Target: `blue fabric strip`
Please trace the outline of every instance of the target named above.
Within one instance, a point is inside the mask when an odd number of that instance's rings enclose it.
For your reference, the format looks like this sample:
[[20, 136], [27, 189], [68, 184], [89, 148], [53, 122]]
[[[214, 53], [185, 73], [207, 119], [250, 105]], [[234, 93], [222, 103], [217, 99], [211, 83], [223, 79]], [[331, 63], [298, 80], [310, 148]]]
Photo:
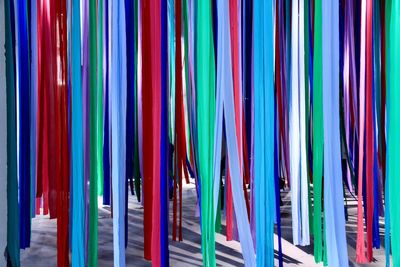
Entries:
[[342, 179], [336, 179], [341, 176], [340, 130], [339, 123], [339, 27], [339, 3], [332, 1], [322, 1], [322, 39], [324, 42], [323, 51], [323, 103], [324, 125], [324, 202], [326, 233], [326, 243], [328, 262], [328, 266], [339, 266], [344, 267], [348, 266], [348, 260], [343, 202], [343, 194]]
[[111, 60], [110, 64], [111, 78], [111, 83], [113, 90], [111, 90], [111, 110], [112, 144], [112, 177], [113, 211], [113, 225], [114, 247], [114, 266], [121, 267], [125, 267], [125, 225], [125, 195], [126, 185], [125, 158], [126, 148], [125, 144], [126, 140], [126, 116], [127, 78], [126, 40], [125, 17], [125, 9], [124, 0], [118, 0], [110, 3], [112, 12], [111, 17]]
[[[130, 186], [131, 194], [134, 195], [134, 189], [133, 180], [134, 170], [133, 166], [134, 162], [134, 151], [135, 115], [135, 44], [135, 37], [134, 35], [135, 31], [134, 8], [134, 0], [125, 0], [126, 24], [126, 38], [127, 70], [128, 80], [127, 78], [127, 83], [126, 128], [126, 185], [128, 185], [128, 180]], [[128, 189], [125, 192], [125, 247], [127, 247], [128, 233]]]
[[20, 214], [20, 247], [23, 249], [30, 246], [31, 214], [31, 191], [30, 186], [31, 182], [30, 161], [30, 98], [29, 55], [28, 38], [27, 3], [26, 1], [16, 1], [17, 19], [17, 82], [16, 84], [18, 89], [17, 98], [17, 107], [18, 111], [17, 115], [18, 129], [18, 168], [19, 190]]
[[105, 41], [104, 44], [105, 62], [104, 66], [105, 70], [104, 78], [105, 76], [104, 89], [104, 117], [103, 152], [103, 177], [104, 181], [103, 186], [103, 205], [111, 205], [110, 188], [110, 135], [109, 104], [109, 79], [110, 75], [109, 66], [109, 10], [108, 6], [109, 0], [104, 0], [104, 13], [105, 11], [104, 18], [105, 21], [104, 26], [104, 37]]
[[168, 70], [167, 66], [168, 62], [168, 50], [167, 37], [168, 33], [167, 22], [167, 0], [161, 0], [161, 74], [161, 91], [162, 89], [161, 101], [162, 105], [161, 110], [161, 128], [160, 175], [160, 192], [161, 223], [160, 231], [161, 239], [160, 237], [161, 249], [160, 248], [161, 256], [161, 267], [169, 267], [168, 234], [168, 223], [169, 219], [168, 210], [169, 203], [168, 192], [168, 160], [169, 154], [168, 149], [169, 145], [168, 136], [168, 105], [169, 101], [168, 92], [168, 80], [167, 78]]

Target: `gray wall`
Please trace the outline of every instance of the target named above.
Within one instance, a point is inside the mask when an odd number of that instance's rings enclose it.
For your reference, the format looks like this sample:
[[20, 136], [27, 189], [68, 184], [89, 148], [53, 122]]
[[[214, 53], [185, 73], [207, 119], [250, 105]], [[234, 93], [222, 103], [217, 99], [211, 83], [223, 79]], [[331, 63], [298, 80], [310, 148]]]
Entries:
[[5, 29], [4, 0], [0, 0], [0, 266], [7, 266], [3, 256], [4, 250], [6, 246], [7, 236], [7, 194], [6, 190], [7, 182], [7, 151], [6, 138], [7, 134], [6, 111], [6, 83], [5, 60]]

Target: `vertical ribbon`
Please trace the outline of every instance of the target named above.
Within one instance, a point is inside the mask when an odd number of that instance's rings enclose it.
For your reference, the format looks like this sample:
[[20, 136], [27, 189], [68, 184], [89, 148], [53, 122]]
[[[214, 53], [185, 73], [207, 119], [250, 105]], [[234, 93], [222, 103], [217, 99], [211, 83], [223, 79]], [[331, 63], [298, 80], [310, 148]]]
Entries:
[[315, 17], [314, 32], [314, 55], [313, 96], [313, 173], [314, 208], [314, 220], [313, 224], [314, 234], [314, 256], [316, 263], [321, 262], [323, 258], [322, 241], [323, 240], [322, 235], [323, 231], [322, 228], [322, 200], [323, 152], [323, 140], [324, 136], [323, 119], [323, 93], [322, 70], [322, 5], [321, 1], [315, 1]]
[[269, 1], [255, 0], [253, 7], [253, 21], [254, 25], [253, 40], [253, 46], [254, 52], [253, 56], [254, 66], [253, 72], [254, 92], [254, 181], [255, 198], [256, 220], [256, 234], [257, 266], [273, 266], [274, 262], [274, 251], [273, 232], [275, 215], [274, 174], [274, 109], [273, 65], [273, 1]]
[[201, 184], [201, 221], [203, 266], [215, 266], [215, 224], [213, 219], [213, 208], [214, 204], [213, 199], [213, 168], [212, 155], [214, 143], [213, 133], [214, 135], [215, 107], [215, 67], [214, 50], [212, 28], [212, 20], [211, 5], [210, 1], [201, 1], [196, 3], [197, 7], [197, 12], [195, 16], [198, 18], [195, 32], [197, 44], [195, 49], [196, 61], [196, 78], [197, 120], [197, 129], [198, 139], [197, 146], [199, 149], [199, 173]]
[[389, 60], [389, 81], [387, 102], [388, 114], [388, 124], [387, 137], [388, 141], [387, 156], [388, 161], [387, 176], [389, 192], [390, 223], [391, 237], [393, 266], [397, 266], [400, 265], [400, 229], [398, 226], [400, 223], [400, 196], [397, 191], [400, 185], [400, 181], [398, 178], [400, 175], [400, 170], [398, 167], [398, 163], [400, 160], [400, 144], [396, 137], [400, 131], [400, 114], [397, 109], [400, 98], [400, 91], [398, 79], [400, 72], [400, 68], [398, 62], [400, 55], [399, 46], [400, 48], [400, 30], [398, 26], [400, 25], [400, 0], [391, 0], [391, 6], [389, 43], [389, 56], [387, 57]]
[[339, 119], [339, 17], [339, 3], [331, 1], [322, 1], [322, 40], [324, 40], [324, 45], [322, 49], [322, 66], [323, 72], [322, 76], [323, 84], [324, 148], [324, 210], [326, 226], [326, 242], [328, 262], [328, 266], [348, 266], [347, 245], [346, 241], [343, 202], [343, 194], [342, 179], [336, 179], [341, 176], [340, 132]]
[[84, 239], [85, 241], [84, 230], [84, 187], [83, 164], [83, 104], [82, 99], [83, 93], [82, 89], [81, 68], [81, 21], [80, 16], [81, 12], [79, 0], [73, 0], [71, 14], [71, 71], [71, 104], [71, 119], [72, 123], [71, 132], [71, 152], [72, 180], [73, 190], [71, 195], [72, 197], [72, 242], [71, 246], [72, 262], [72, 266], [84, 266], [85, 260]]
[[143, 179], [142, 183], [143, 189], [143, 198], [144, 216], [143, 220], [144, 240], [144, 258], [151, 261], [152, 235], [152, 198], [153, 177], [152, 174], [152, 161], [153, 157], [152, 140], [153, 135], [152, 130], [152, 88], [151, 65], [151, 22], [150, 5], [149, 1], [141, 1], [141, 12], [140, 16], [142, 21], [141, 36], [142, 42], [141, 47], [142, 51], [142, 80], [141, 97], [140, 101], [142, 106], [142, 145], [141, 149], [143, 157]]
[[161, 0], [150, 1], [150, 20], [151, 58], [149, 59], [144, 58], [144, 60], [151, 60], [151, 88], [152, 92], [151, 107], [152, 121], [151, 119], [152, 133], [152, 147], [151, 176], [153, 181], [151, 195], [152, 199], [152, 216], [151, 249], [151, 257], [153, 266], [161, 266], [161, 248], [160, 221], [161, 217], [160, 208], [161, 203], [160, 194], [160, 179], [161, 175], [160, 171], [161, 135], [161, 115], [162, 103], [161, 99], [162, 95], [161, 80]]
[[362, 0], [361, 16], [361, 41], [360, 64], [360, 74], [359, 105], [359, 136], [358, 171], [358, 191], [357, 226], [357, 239], [356, 256], [357, 262], [362, 263], [366, 263], [365, 253], [364, 236], [363, 209], [362, 210], [363, 188], [363, 172], [364, 158], [365, 118], [365, 59], [366, 51], [365, 53], [366, 45], [366, 0]]
[[12, 266], [19, 267], [20, 265], [20, 244], [19, 217], [18, 192], [17, 159], [17, 150], [16, 107], [15, 75], [14, 54], [14, 38], [13, 34], [14, 18], [13, 14], [14, 10], [13, 5], [13, 1], [9, 0], [4, 0], [5, 18], [5, 28], [6, 34], [5, 38], [6, 64], [7, 112], [7, 252], [7, 260]]
[[31, 217], [30, 194], [30, 183], [31, 185], [30, 171], [30, 99], [29, 54], [28, 40], [27, 3], [24, 1], [16, 1], [17, 31], [17, 54], [16, 61], [17, 73], [16, 71], [17, 99], [18, 102], [17, 107], [17, 120], [18, 124], [17, 128], [18, 136], [18, 153], [18, 169], [19, 191], [20, 215], [20, 247], [24, 249], [30, 246]]
[[127, 83], [126, 46], [125, 9], [124, 0], [109, 2], [111, 6], [111, 56], [110, 65], [112, 90], [110, 90], [111, 94], [111, 106], [112, 150], [112, 183], [113, 219], [114, 266], [121, 267], [125, 267], [125, 226], [124, 226], [126, 178], [125, 162], [126, 158], [126, 109]]

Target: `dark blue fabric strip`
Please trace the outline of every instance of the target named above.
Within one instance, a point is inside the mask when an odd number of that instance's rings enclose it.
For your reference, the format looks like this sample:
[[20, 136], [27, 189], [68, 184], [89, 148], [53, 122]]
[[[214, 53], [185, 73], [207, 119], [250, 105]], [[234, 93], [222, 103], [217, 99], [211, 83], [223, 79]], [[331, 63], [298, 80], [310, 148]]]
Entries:
[[[108, 71], [109, 67], [108, 54], [109, 56], [109, 47], [108, 43], [109, 37], [109, 13], [108, 8], [105, 8], [105, 12], [104, 17], [105, 21], [104, 26], [104, 32], [105, 41], [104, 45], [105, 57], [105, 72], [104, 95], [105, 93], [104, 100], [104, 123], [103, 160], [104, 182], [103, 187], [103, 205], [111, 205], [110, 188], [110, 159], [109, 140], [110, 142], [109, 135], [109, 130], [110, 132], [109, 125], [109, 78], [108, 80], [109, 75]], [[108, 0], [104, 0], [104, 7], [108, 7]]]
[[161, 73], [161, 88], [162, 92], [161, 97], [161, 124], [160, 169], [160, 190], [161, 194], [160, 199], [161, 217], [161, 223], [160, 232], [161, 236], [160, 240], [161, 248], [160, 250], [161, 254], [161, 266], [165, 267], [169, 267], [168, 233], [168, 206], [169, 202], [168, 193], [168, 155], [169, 157], [168, 149], [169, 145], [168, 136], [168, 84], [167, 77], [168, 67], [167, 69], [168, 60], [167, 56], [168, 52], [167, 37], [168, 33], [167, 10], [167, 0], [161, 0]]
[[17, 34], [18, 38], [18, 53], [17, 60], [18, 73], [17, 77], [18, 81], [18, 103], [19, 115], [17, 119], [19, 126], [18, 130], [19, 134], [19, 145], [18, 154], [19, 162], [18, 166], [19, 180], [20, 221], [20, 247], [24, 249], [30, 246], [30, 231], [31, 227], [30, 204], [30, 113], [30, 78], [28, 42], [27, 7], [26, 1], [17, 1], [17, 6], [18, 30]]

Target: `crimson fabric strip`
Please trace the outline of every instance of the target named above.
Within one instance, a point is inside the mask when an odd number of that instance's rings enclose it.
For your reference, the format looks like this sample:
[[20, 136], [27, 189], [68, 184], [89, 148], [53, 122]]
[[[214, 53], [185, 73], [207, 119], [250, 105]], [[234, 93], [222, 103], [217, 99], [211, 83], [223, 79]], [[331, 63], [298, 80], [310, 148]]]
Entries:
[[68, 146], [69, 142], [69, 127], [67, 74], [67, 9], [66, 2], [62, 1], [56, 4], [56, 10], [58, 21], [57, 40], [59, 40], [59, 45], [58, 57], [61, 63], [57, 65], [57, 77], [60, 77], [57, 88], [59, 100], [57, 109], [59, 110], [59, 137], [58, 141], [59, 155], [59, 170], [57, 176], [58, 177], [57, 188], [57, 266], [69, 266], [69, 182], [70, 171], [69, 150]]
[[153, 206], [152, 202], [153, 198], [152, 193], [153, 184], [152, 167], [153, 152], [152, 143], [153, 135], [152, 126], [152, 96], [151, 55], [151, 19], [150, 11], [151, 7], [149, 1], [141, 1], [141, 20], [142, 28], [141, 33], [142, 45], [141, 43], [142, 55], [142, 98], [139, 100], [142, 104], [142, 136], [143, 144], [142, 148], [143, 158], [143, 197], [144, 217], [143, 221], [144, 237], [144, 258], [150, 261], [152, 256], [151, 250], [152, 246], [152, 208]]

